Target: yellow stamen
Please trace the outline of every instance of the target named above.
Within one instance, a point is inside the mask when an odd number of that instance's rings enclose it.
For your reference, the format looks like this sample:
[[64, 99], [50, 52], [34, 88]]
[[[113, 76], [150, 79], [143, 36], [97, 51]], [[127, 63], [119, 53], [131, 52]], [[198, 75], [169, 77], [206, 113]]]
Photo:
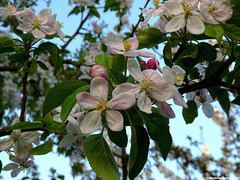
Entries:
[[174, 80], [174, 84], [179, 84], [177, 83], [181, 82], [184, 84], [186, 83], [181, 81], [183, 81], [184, 77], [184, 75], [178, 75], [178, 73], [176, 72], [172, 73], [175, 75]]
[[187, 16], [191, 14], [191, 11], [193, 8], [192, 4], [187, 4], [183, 3], [183, 8], [185, 12], [186, 17]]
[[41, 22], [41, 21], [37, 16], [36, 19], [34, 21], [34, 28], [38, 28], [40, 26]]
[[101, 111], [101, 112], [107, 109], [107, 102], [105, 100], [103, 101], [97, 105], [96, 110]]
[[160, 6], [159, 5], [159, 1], [161, 0], [153, 0], [153, 2], [152, 2], [156, 8], [157, 10]]
[[10, 134], [12, 135], [11, 138], [15, 140], [13, 141], [18, 141], [20, 139], [21, 135], [21, 131], [14, 131]]
[[143, 78], [142, 85], [141, 83], [142, 90], [151, 89], [151, 86], [156, 84], [156, 82], [155, 82], [151, 79], [147, 76], [149, 75], [145, 75]]
[[12, 5], [7, 5], [9, 6], [5, 7], [11, 11], [13, 11], [14, 8], [16, 8]]
[[130, 50], [132, 46], [132, 44], [127, 41], [129, 40], [125, 40], [124, 43], [124, 52], [126, 52], [130, 51]]
[[213, 12], [216, 8], [215, 6], [211, 5], [209, 8], [209, 12]]
[[61, 23], [58, 21], [57, 20], [58, 25], [62, 28], [63, 28], [63, 23]]

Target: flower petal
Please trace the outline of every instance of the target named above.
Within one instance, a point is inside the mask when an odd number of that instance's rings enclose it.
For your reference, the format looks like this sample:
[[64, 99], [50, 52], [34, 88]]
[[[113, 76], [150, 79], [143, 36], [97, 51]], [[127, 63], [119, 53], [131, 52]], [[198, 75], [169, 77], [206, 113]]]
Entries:
[[149, 114], [153, 112], [151, 110], [152, 106], [151, 101], [149, 97], [148, 98], [145, 91], [144, 91], [140, 93], [138, 99], [137, 103], [140, 110], [144, 112]]
[[106, 111], [106, 118], [108, 126], [112, 131], [120, 131], [124, 128], [123, 127], [124, 122], [122, 114], [118, 111], [114, 110], [108, 110], [110, 111]]
[[185, 16], [183, 13], [182, 15], [178, 15], [174, 17], [166, 24], [165, 29], [166, 32], [173, 32], [178, 30], [184, 27], [186, 22], [185, 21]]
[[180, 2], [172, 1], [166, 1], [165, 4], [165, 6], [167, 10], [167, 12], [171, 13], [169, 14], [177, 15], [181, 13], [184, 13], [183, 7], [182, 7]]
[[42, 31], [37, 28], [35, 28], [32, 32], [33, 36], [36, 38], [41, 39], [45, 37], [46, 36]]
[[107, 33], [106, 40], [106, 45], [110, 47], [114, 50], [115, 49], [124, 51], [124, 46], [122, 41], [116, 34], [111, 31]]
[[22, 169], [22, 167], [14, 169], [13, 169], [11, 173], [11, 177], [13, 178], [17, 176], [20, 172]]
[[119, 85], [113, 90], [112, 94], [113, 98], [122, 93], [127, 93], [138, 94], [140, 91], [140, 86], [136, 85], [137, 84], [128, 83], [124, 83]]
[[14, 140], [11, 138], [7, 138], [0, 140], [0, 151], [5, 151], [11, 149], [14, 143]]
[[118, 95], [109, 101], [108, 106], [111, 109], [124, 110], [128, 109], [134, 105], [136, 100], [135, 95], [134, 93], [122, 93]]
[[139, 66], [136, 60], [132, 58], [129, 58], [127, 62], [127, 67], [132, 77], [136, 80], [141, 83], [143, 79], [143, 75]]
[[2, 170], [7, 171], [14, 169], [18, 167], [18, 164], [14, 163], [10, 163], [8, 164], [5, 166], [4, 166]]
[[139, 45], [139, 43], [138, 39], [137, 39], [133, 37], [132, 37], [128, 39], [127, 38], [127, 42], [131, 44], [132, 45], [130, 51], [135, 50], [137, 50]]
[[21, 134], [21, 138], [20, 141], [25, 145], [31, 144], [32, 143], [39, 137], [39, 134], [35, 132], [24, 132]]
[[202, 108], [202, 109], [204, 113], [208, 118], [212, 118], [214, 115], [214, 110], [213, 106], [209, 103], [205, 103], [207, 102], [203, 103]]
[[156, 104], [158, 107], [158, 109], [161, 114], [162, 115], [167, 118], [175, 118], [175, 114], [170, 105], [167, 103], [163, 101], [164, 102], [157, 102]]
[[94, 109], [96, 108], [98, 103], [99, 103], [98, 99], [91, 94], [87, 92], [80, 92], [82, 93], [78, 93], [76, 96], [76, 98], [80, 106], [85, 109]]
[[108, 96], [108, 83], [104, 78], [100, 77], [96, 77], [92, 79], [90, 86], [90, 93], [100, 101], [106, 100]]
[[188, 31], [193, 34], [200, 34], [204, 33], [205, 29], [205, 25], [204, 24], [201, 20], [201, 19], [196, 16], [192, 16], [190, 15], [187, 20], [187, 24], [186, 26]]
[[99, 129], [101, 124], [101, 119], [102, 119], [100, 111], [96, 110], [92, 111], [86, 114], [83, 120], [80, 125], [80, 129], [83, 134], [89, 134]]
[[14, 148], [14, 152], [17, 157], [21, 159], [23, 159], [24, 158], [27, 151], [24, 147], [24, 146], [21, 142], [17, 141], [16, 142]]

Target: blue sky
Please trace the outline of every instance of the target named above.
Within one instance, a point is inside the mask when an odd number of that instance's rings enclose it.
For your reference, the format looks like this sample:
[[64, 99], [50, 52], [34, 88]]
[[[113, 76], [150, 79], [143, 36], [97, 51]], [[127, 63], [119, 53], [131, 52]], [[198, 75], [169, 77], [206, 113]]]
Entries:
[[[176, 115], [176, 118], [170, 120], [170, 129], [174, 143], [178, 145], [185, 145], [190, 143], [186, 138], [187, 134], [194, 140], [201, 140], [200, 135], [201, 134], [200, 127], [203, 127], [203, 137], [204, 143], [208, 145], [210, 153], [215, 155], [213, 156], [218, 157], [221, 155], [220, 149], [221, 145], [220, 127], [216, 126], [212, 119], [207, 119], [200, 108], [199, 111], [199, 115], [197, 119], [190, 125], [186, 125], [184, 120], [182, 116], [182, 108], [177, 106], [173, 106], [174, 111]], [[48, 175], [50, 167], [57, 169], [57, 173], [64, 174], [66, 179], [72, 179], [71, 172], [69, 165], [69, 159], [59, 155], [50, 153], [43, 156], [35, 156], [35, 161], [39, 166], [39, 170], [41, 173], [40, 179], [49, 179]], [[75, 5], [68, 7], [68, 0], [52, 0], [50, 7], [52, 10], [52, 12], [57, 14], [57, 20], [63, 23], [64, 28], [61, 30], [67, 35], [71, 35], [74, 33], [80, 22], [79, 16], [74, 16], [66, 17], [70, 11]], [[139, 7], [143, 7], [146, 1], [144, 0], [135, 0], [133, 6], [130, 17], [130, 23], [136, 24], [138, 20], [138, 16], [140, 13]], [[108, 30], [111, 31], [116, 23], [116, 20], [114, 20], [115, 13], [109, 13], [103, 14], [101, 12], [101, 23], [103, 18], [108, 24], [109, 22]], [[81, 38], [78, 38], [71, 43], [68, 48], [73, 51], [81, 46]], [[5, 166], [8, 162], [8, 158], [4, 152], [0, 153], [0, 158]], [[41, 9], [46, 8], [46, 4], [42, 1], [40, 1], [40, 5], [35, 9], [37, 14]], [[10, 179], [10, 172], [4, 172], [3, 170], [2, 174], [5, 179]], [[59, 40], [54, 40], [59, 46], [64, 44]], [[172, 163], [167, 160], [166, 163], [168, 165], [173, 166]], [[20, 176], [15, 179], [19, 179], [24, 174], [21, 172]], [[219, 106], [218, 103], [214, 103], [214, 106]], [[153, 24], [156, 19], [153, 19], [151, 24]], [[147, 7], [153, 7], [151, 4]], [[163, 63], [161, 60], [160, 62], [161, 66]]]

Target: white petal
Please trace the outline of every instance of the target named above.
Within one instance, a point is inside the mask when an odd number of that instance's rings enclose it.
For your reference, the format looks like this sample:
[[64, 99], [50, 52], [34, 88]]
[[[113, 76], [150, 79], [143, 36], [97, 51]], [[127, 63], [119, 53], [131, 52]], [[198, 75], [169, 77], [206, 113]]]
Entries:
[[204, 33], [205, 29], [205, 26], [203, 22], [196, 16], [192, 16], [190, 15], [187, 20], [187, 29], [190, 33], [195, 34], [200, 34]]
[[203, 103], [202, 108], [202, 109], [204, 113], [208, 118], [212, 118], [214, 115], [214, 109], [212, 105], [208, 103]]
[[141, 83], [143, 79], [143, 75], [139, 66], [136, 60], [132, 58], [129, 58], [127, 63], [127, 67], [132, 77], [136, 80]]
[[163, 75], [165, 80], [172, 83], [174, 82], [174, 75], [171, 68], [167, 66], [164, 66], [163, 69]]
[[2, 7], [0, 7], [0, 16], [7, 16], [11, 14], [12, 13], [9, 9]]
[[179, 15], [174, 17], [166, 24], [165, 29], [166, 32], [173, 32], [178, 30], [184, 27], [186, 22], [185, 21], [185, 15], [183, 14], [181, 15]]
[[112, 94], [113, 98], [122, 93], [129, 93], [138, 94], [140, 91], [140, 86], [136, 85], [137, 84], [128, 83], [124, 83], [119, 85], [113, 90]]
[[14, 150], [14, 152], [17, 157], [21, 159], [23, 159], [26, 153], [26, 149], [25, 149], [23, 144], [18, 141], [15, 143]]
[[14, 143], [14, 140], [11, 138], [7, 138], [0, 140], [0, 151], [5, 151], [11, 149]]
[[7, 171], [14, 169], [18, 167], [18, 164], [14, 163], [10, 163], [8, 164], [5, 166], [4, 166], [2, 170]]
[[90, 86], [90, 93], [95, 97], [99, 98], [99, 101], [102, 101], [107, 99], [108, 95], [108, 83], [104, 78], [100, 77], [96, 77], [92, 79]]
[[135, 95], [134, 93], [122, 93], [120, 94], [109, 101], [108, 106], [111, 109], [124, 110], [128, 109], [134, 105], [136, 100]]
[[157, 102], [158, 109], [159, 111], [164, 117], [169, 118], [175, 118], [175, 114], [171, 107], [168, 103], [164, 102]]
[[118, 111], [114, 110], [108, 110], [110, 111], [106, 111], [106, 118], [108, 126], [112, 131], [121, 131], [123, 128], [123, 124], [124, 122], [122, 114]]
[[40, 30], [45, 34], [48, 35], [52, 35], [56, 33], [55, 29], [53, 27], [47, 26], [40, 26]]
[[33, 143], [39, 136], [39, 134], [35, 132], [23, 132], [21, 136], [21, 137], [20, 141], [25, 145], [27, 145]]
[[67, 120], [69, 121], [67, 125], [66, 129], [68, 133], [75, 134], [80, 132], [79, 122], [72, 117], [70, 116], [68, 116]]
[[17, 176], [20, 172], [22, 169], [23, 168], [15, 168], [17, 169], [13, 169], [11, 173], [11, 177], [13, 178]]
[[61, 140], [59, 144], [59, 148], [66, 147], [68, 150], [71, 146], [76, 140], [77, 139], [76, 136], [71, 135], [73, 134], [69, 134], [65, 136], [64, 136], [62, 140]]
[[183, 7], [182, 7], [180, 2], [172, 1], [166, 1], [165, 4], [165, 6], [167, 10], [170, 14], [177, 15], [183, 13], [184, 13]]
[[152, 106], [150, 98], [148, 98], [145, 92], [146, 91], [144, 91], [140, 93], [138, 99], [137, 103], [140, 110], [144, 112], [149, 114], [152, 113], [151, 108]]
[[33, 25], [29, 23], [21, 23], [23, 24], [19, 24], [17, 27], [17, 29], [24, 31], [29, 32], [33, 29]]
[[84, 134], [89, 134], [99, 129], [101, 124], [101, 118], [102, 120], [101, 114], [102, 113], [96, 110], [95, 110], [93, 111], [92, 111], [86, 114], [83, 120], [80, 125], [81, 132]]
[[81, 92], [83, 93], [78, 93], [76, 96], [76, 98], [80, 106], [85, 109], [94, 109], [98, 106], [97, 105], [99, 102], [93, 95], [87, 92]]
[[116, 34], [111, 31], [107, 33], [106, 40], [106, 45], [110, 47], [114, 50], [114, 49], [124, 51], [124, 46], [122, 41]]
[[183, 107], [188, 108], [188, 107], [185, 101], [182, 96], [178, 91], [173, 98], [173, 100], [175, 104]]
[[41, 39], [45, 37], [46, 36], [42, 31], [37, 28], [35, 28], [32, 32], [33, 36], [36, 38]]

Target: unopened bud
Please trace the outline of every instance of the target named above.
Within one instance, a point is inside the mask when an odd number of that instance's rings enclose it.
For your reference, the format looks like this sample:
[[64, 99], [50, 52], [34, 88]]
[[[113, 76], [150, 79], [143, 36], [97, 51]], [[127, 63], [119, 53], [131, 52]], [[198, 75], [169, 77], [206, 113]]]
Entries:
[[102, 66], [100, 65], [94, 65], [94, 67], [93, 65], [89, 71], [89, 74], [91, 78], [99, 77], [103, 77], [105, 80], [107, 77], [106, 69]]
[[154, 59], [150, 59], [147, 63], [147, 67], [148, 69], [152, 69], [156, 70], [157, 69], [156, 60]]

